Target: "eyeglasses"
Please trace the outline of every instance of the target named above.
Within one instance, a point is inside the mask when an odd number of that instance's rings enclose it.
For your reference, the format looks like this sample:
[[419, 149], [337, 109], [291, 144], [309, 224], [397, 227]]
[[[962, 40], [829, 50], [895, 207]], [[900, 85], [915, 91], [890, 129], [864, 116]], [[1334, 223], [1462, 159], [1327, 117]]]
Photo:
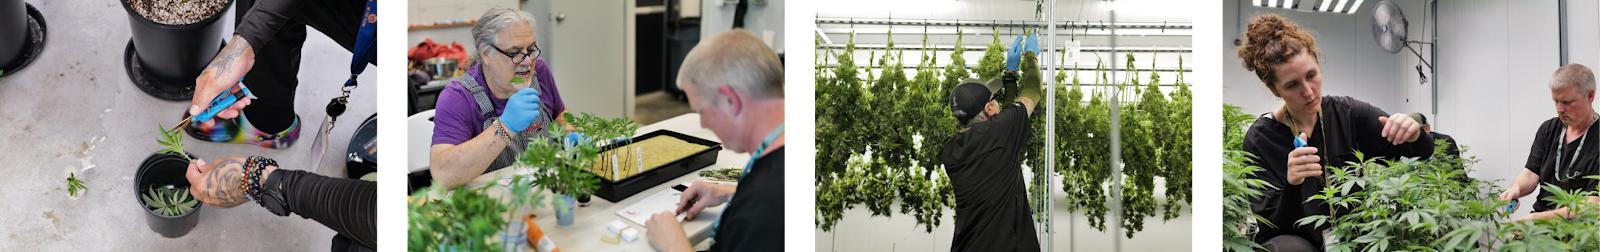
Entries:
[[528, 59], [530, 55], [535, 59], [537, 59], [541, 53], [541, 49], [540, 51], [536, 43], [526, 49], [530, 51], [521, 51], [510, 53], [505, 52], [504, 50], [494, 45], [490, 46], [504, 55], [513, 60], [513, 64], [520, 64], [524, 61]]

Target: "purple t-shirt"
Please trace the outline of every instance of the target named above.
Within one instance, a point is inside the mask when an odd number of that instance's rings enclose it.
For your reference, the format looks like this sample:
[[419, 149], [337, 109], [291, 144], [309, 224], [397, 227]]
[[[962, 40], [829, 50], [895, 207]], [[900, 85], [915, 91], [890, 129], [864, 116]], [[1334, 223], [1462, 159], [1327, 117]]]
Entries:
[[[503, 113], [507, 100], [498, 98], [491, 94], [487, 94], [492, 101], [494, 112], [490, 115], [483, 115], [480, 110], [471, 93], [461, 83], [452, 81], [440, 92], [435, 109], [434, 128], [432, 136], [432, 145], [443, 144], [458, 145], [474, 137], [482, 132], [484, 123], [491, 117], [497, 116]], [[564, 111], [565, 107], [552, 75], [546, 62], [541, 59], [536, 59], [535, 66], [536, 77], [541, 87], [540, 101], [542, 106], [550, 106], [552, 113], [558, 113]], [[475, 64], [464, 73], [474, 78], [482, 85], [486, 83], [482, 73], [481, 64]]]

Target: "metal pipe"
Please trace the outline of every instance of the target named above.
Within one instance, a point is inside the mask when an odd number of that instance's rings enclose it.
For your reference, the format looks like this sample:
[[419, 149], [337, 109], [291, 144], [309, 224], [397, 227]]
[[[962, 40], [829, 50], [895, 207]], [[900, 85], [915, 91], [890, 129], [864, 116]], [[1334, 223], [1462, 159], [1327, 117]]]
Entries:
[[[1186, 68], [1182, 69], [1174, 68], [1136, 68], [1135, 71], [1166, 72], [1193, 72], [1193, 68]], [[1100, 69], [1076, 67], [1057, 67], [1053, 69], [1064, 70], [1091, 71], [1100, 70], [1110, 72], [1116, 72], [1131, 71], [1127, 69]], [[887, 66], [871, 65], [873, 66], [861, 65], [857, 65], [856, 68], [863, 69], [883, 69]], [[827, 63], [819, 66], [826, 68], [838, 68], [838, 63]], [[916, 69], [918, 66], [905, 65], [907, 66], [902, 66], [903, 69]], [[930, 67], [941, 68], [949, 64], [941, 65], [930, 65]], [[1083, 84], [1082, 85], [1088, 86], [1091, 84]]]
[[[1120, 120], [1120, 104], [1121, 88], [1116, 88], [1111, 99], [1110, 123], [1111, 129], [1110, 136], [1112, 180], [1112, 198], [1109, 211], [1113, 214], [1112, 233], [1114, 237], [1112, 251], [1121, 251], [1122, 231], [1122, 217], [1121, 208], [1122, 194], [1121, 177]], [[1109, 38], [1113, 49], [1112, 55], [1116, 56], [1117, 41], [1116, 32], [1118, 28], [1114, 26], [1109, 29], [1113, 35]], [[1116, 22], [1116, 10], [1109, 10], [1109, 17], [1114, 25]], [[1118, 60], [1114, 59], [1110, 61], [1111, 69], [1117, 69], [1116, 65]]]
[[[1193, 25], [1189, 23], [1135, 22], [1119, 23], [1114, 21], [1109, 23], [1074, 22], [1063, 24], [1045, 21], [1019, 21], [1013, 22], [1009, 20], [944, 20], [920, 19], [875, 19], [853, 18], [819, 18], [815, 20], [815, 24], [850, 24], [873, 25], [902, 25], [925, 26], [969, 26], [992, 27], [1041, 28], [1052, 26], [1058, 29], [1193, 29]], [[1003, 21], [1007, 23], [999, 23]]]
[[[1059, 85], [1054, 78], [1058, 67], [1057, 62], [1054, 58], [1060, 56], [1055, 53], [1057, 47], [1055, 43], [1056, 29], [1047, 29], [1047, 56], [1049, 67], [1048, 73], [1040, 79], [1050, 84], [1045, 86], [1046, 104], [1046, 128], [1045, 148], [1041, 156], [1045, 162], [1044, 176], [1035, 175], [1036, 178], [1042, 177], [1046, 180], [1044, 184], [1044, 196], [1045, 216], [1043, 233], [1045, 234], [1044, 251], [1053, 251], [1053, 208], [1053, 203], [1050, 196], [1055, 186], [1053, 176], [1055, 169], [1055, 139], [1054, 130], [1056, 126], [1054, 120], [1056, 112], [1054, 86]], [[1048, 0], [1050, 11], [1045, 18], [1053, 28], [1056, 21], [1055, 0]]]
[[[893, 49], [898, 50], [902, 49], [907, 50], [923, 50], [925, 49], [933, 51], [954, 51], [955, 45], [937, 45], [931, 46], [909, 45], [897, 45], [891, 48], [884, 44], [855, 44], [855, 50], [888, 50]], [[1192, 47], [1172, 47], [1174, 46], [1162, 47], [1149, 46], [1147, 47], [1132, 46], [1128, 47], [1120, 48], [1114, 51], [1128, 53], [1193, 53]], [[1112, 48], [1108, 47], [1079, 47], [1081, 52], [1113, 52]], [[846, 45], [840, 44], [823, 44], [816, 47], [819, 49], [846, 49]], [[1063, 47], [1050, 45], [1046, 48], [1053, 51], [1066, 49]]]

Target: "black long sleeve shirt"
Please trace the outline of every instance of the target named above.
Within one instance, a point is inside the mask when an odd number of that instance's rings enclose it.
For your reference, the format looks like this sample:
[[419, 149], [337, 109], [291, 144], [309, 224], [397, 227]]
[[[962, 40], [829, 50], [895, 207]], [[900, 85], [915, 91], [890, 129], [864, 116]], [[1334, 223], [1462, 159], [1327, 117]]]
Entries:
[[[1243, 145], [1245, 151], [1255, 156], [1248, 164], [1262, 167], [1265, 171], [1254, 174], [1254, 178], [1263, 180], [1275, 187], [1264, 190], [1265, 195], [1252, 205], [1253, 212], [1266, 218], [1272, 225], [1260, 225], [1260, 230], [1253, 239], [1258, 242], [1264, 242], [1278, 235], [1298, 235], [1317, 245], [1323, 244], [1322, 227], [1297, 226], [1295, 222], [1306, 216], [1330, 214], [1330, 208], [1321, 201], [1306, 202], [1306, 198], [1321, 192], [1324, 183], [1320, 177], [1308, 177], [1299, 185], [1288, 184], [1287, 167], [1288, 153], [1295, 148], [1293, 143], [1294, 135], [1289, 126], [1275, 119], [1268, 113], [1257, 119], [1247, 131]], [[1427, 158], [1431, 156], [1434, 146], [1431, 134], [1421, 134], [1416, 141], [1393, 146], [1381, 135], [1383, 124], [1377, 118], [1391, 115], [1365, 102], [1342, 96], [1325, 96], [1321, 105], [1322, 115], [1307, 140], [1308, 146], [1318, 148], [1318, 155], [1323, 159], [1324, 172], [1332, 166], [1343, 166], [1348, 161], [1359, 161], [1354, 154], [1359, 150], [1367, 157], [1406, 157]]]
[[722, 221], [715, 233], [716, 237], [709, 251], [783, 251], [784, 245], [783, 219], [784, 211], [784, 148], [780, 147], [756, 160], [751, 170], [738, 184], [735, 193], [720, 217]]
[[305, 218], [312, 219], [334, 230], [341, 236], [352, 239], [369, 248], [376, 248], [376, 182], [352, 179], [332, 178], [309, 172], [294, 170], [281, 170], [280, 187], [291, 211]]

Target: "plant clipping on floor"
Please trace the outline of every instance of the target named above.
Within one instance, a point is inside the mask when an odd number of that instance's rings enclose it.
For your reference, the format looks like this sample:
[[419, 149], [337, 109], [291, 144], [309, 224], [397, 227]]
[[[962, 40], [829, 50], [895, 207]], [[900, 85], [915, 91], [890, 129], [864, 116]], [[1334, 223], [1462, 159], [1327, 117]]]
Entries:
[[163, 150], [159, 153], [170, 153], [182, 156], [189, 162], [192, 163], [193, 159], [187, 155], [182, 142], [183, 137], [183, 133], [181, 129], [177, 130], [170, 130], [158, 123], [158, 129], [161, 135], [157, 139], [159, 144], [167, 148]]
[[68, 185], [69, 196], [74, 197], [78, 197], [82, 192], [86, 192], [86, 187], [83, 181], [77, 178], [75, 172], [73, 173], [69, 173], [69, 176], [66, 181]]
[[191, 196], [187, 188], [175, 188], [169, 184], [168, 186], [152, 186], [142, 195], [142, 199], [151, 210], [162, 215], [169, 216], [177, 216], [182, 215], [191, 211], [196, 207], [198, 201]]

